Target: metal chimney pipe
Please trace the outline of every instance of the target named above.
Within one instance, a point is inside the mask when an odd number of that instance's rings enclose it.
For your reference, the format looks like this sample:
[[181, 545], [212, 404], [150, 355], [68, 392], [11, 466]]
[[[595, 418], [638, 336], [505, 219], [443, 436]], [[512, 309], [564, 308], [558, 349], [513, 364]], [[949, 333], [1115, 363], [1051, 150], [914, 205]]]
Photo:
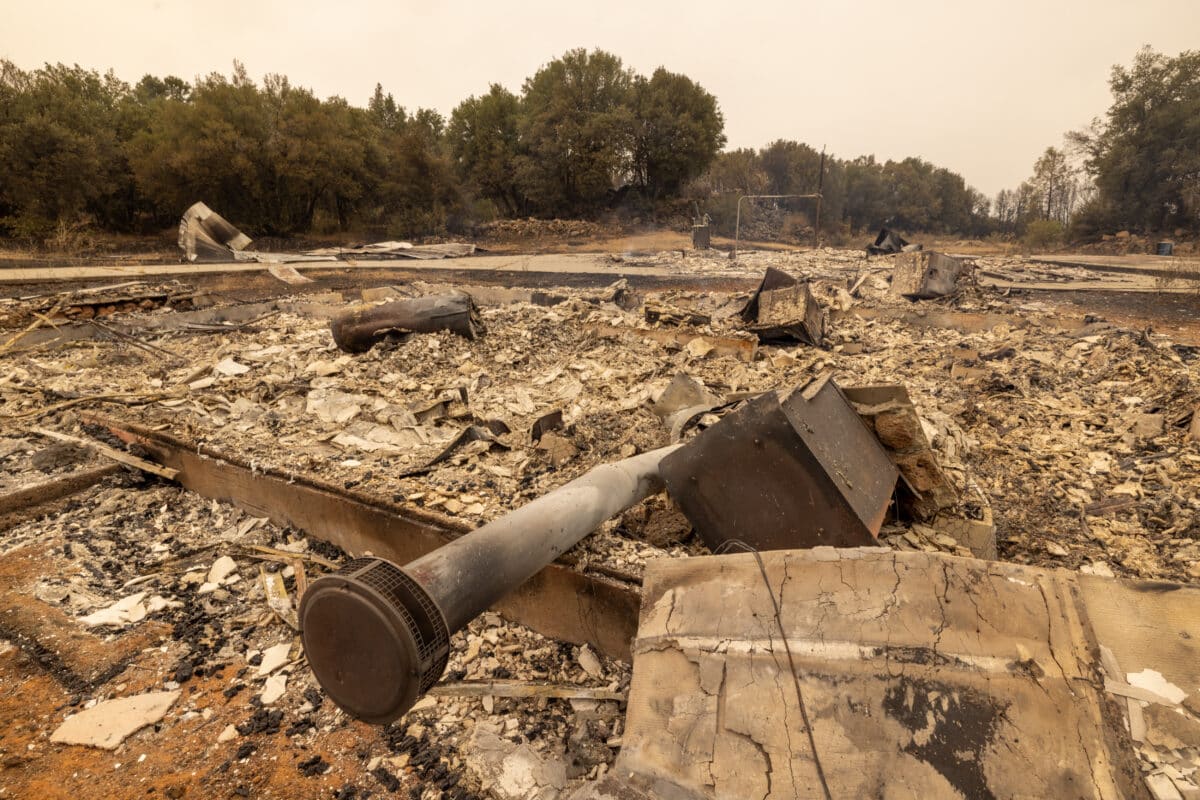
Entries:
[[367, 722], [383, 724], [402, 716], [443, 675], [449, 652], [449, 636], [580, 541], [609, 518], [662, 489], [659, 462], [681, 445], [673, 445], [609, 464], [597, 466], [580, 477], [402, 567], [379, 558], [359, 558], [310, 584], [301, 601], [299, 615], [304, 650], [314, 674], [325, 692], [348, 713]]

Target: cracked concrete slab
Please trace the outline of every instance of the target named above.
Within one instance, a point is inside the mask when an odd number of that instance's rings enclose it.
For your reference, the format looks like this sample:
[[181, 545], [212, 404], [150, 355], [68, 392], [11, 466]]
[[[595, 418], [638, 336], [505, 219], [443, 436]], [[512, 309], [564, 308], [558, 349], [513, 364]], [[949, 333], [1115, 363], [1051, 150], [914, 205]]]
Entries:
[[[1144, 787], [1116, 704], [1103, 693], [1095, 638], [1073, 573], [926, 553], [899, 553], [876, 548], [762, 552], [766, 584], [754, 554], [654, 561], [648, 566], [622, 754], [604, 780], [577, 793], [576, 798], [872, 798], [1144, 797]], [[782, 610], [779, 623], [767, 584]]]

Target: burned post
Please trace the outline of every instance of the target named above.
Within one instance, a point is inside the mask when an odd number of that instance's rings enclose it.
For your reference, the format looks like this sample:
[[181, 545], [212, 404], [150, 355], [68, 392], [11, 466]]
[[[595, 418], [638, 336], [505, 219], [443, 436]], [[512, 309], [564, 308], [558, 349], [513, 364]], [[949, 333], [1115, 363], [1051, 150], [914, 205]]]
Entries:
[[658, 465], [678, 447], [670, 446], [595, 468], [556, 490], [402, 567], [380, 558], [359, 558], [311, 584], [298, 609], [301, 634], [309, 664], [322, 687], [342, 709], [362, 720], [382, 724], [400, 717], [439, 679], [448, 660], [449, 636], [584, 538], [606, 520], [663, 488]]
[[421, 333], [449, 331], [469, 339], [476, 339], [484, 330], [478, 311], [470, 295], [462, 292], [401, 300], [378, 305], [364, 305], [351, 308], [334, 317], [331, 323], [331, 331], [336, 345], [345, 352], [354, 353], [366, 352], [389, 335], [414, 332]]

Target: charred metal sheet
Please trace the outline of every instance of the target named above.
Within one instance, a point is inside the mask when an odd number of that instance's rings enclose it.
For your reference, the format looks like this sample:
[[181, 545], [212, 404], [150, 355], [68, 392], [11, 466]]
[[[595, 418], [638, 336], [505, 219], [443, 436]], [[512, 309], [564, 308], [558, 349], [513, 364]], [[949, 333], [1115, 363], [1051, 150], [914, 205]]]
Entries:
[[234, 253], [245, 249], [252, 240], [218, 214], [201, 202], [197, 202], [187, 209], [180, 220], [178, 243], [188, 262], [224, 262], [232, 260]]
[[963, 270], [963, 261], [937, 252], [926, 251], [917, 253], [903, 253], [896, 259], [890, 292], [895, 295], [916, 299], [928, 299], [952, 294], [956, 290], [958, 280]]
[[671, 496], [709, 547], [715, 550], [729, 540], [739, 540], [756, 549], [767, 550], [825, 545], [852, 546], [872, 544], [888, 509], [898, 473], [881, 446], [829, 376], [823, 376], [790, 392], [769, 392], [754, 398], [663, 460], [662, 474]]
[[460, 292], [396, 301], [378, 305], [357, 306], [342, 312], [331, 321], [331, 331], [336, 345], [345, 352], [364, 353], [387, 336], [393, 333], [450, 331], [468, 339], [476, 339], [484, 330], [478, 311], [470, 295]]
[[911, 244], [897, 233], [887, 228], [882, 228], [877, 236], [873, 244], [867, 246], [866, 250], [868, 255], [884, 255], [905, 252], [914, 252], [922, 250], [924, 246], [917, 244]]
[[958, 492], [943, 472], [924, 432], [921, 421], [905, 387], [898, 384], [844, 387], [842, 391], [888, 452], [911, 492], [900, 493], [897, 500], [901, 511], [918, 520], [929, 520], [945, 509], [953, 508], [958, 503]]
[[780, 270], [768, 268], [759, 286], [739, 314], [746, 323], [746, 328], [765, 341], [785, 339], [792, 339], [820, 347], [823, 338], [825, 319], [824, 312], [813, 296], [807, 284]]
[[[346, 490], [308, 475], [249, 465], [236, 457], [201, 444], [192, 443], [128, 422], [90, 413], [80, 416], [109, 430], [124, 441], [140, 445], [154, 459], [179, 471], [178, 483], [206, 497], [231, 502], [257, 516], [267, 517], [280, 526], [292, 526], [356, 556], [368, 552], [404, 565], [466, 534], [471, 529], [457, 520], [397, 505], [372, 495]], [[560, 564], [550, 564], [492, 606], [497, 612], [544, 635], [579, 644], [587, 643], [612, 658], [630, 660], [630, 643], [636, 630], [640, 594], [637, 588], [611, 579], [581, 573]]]

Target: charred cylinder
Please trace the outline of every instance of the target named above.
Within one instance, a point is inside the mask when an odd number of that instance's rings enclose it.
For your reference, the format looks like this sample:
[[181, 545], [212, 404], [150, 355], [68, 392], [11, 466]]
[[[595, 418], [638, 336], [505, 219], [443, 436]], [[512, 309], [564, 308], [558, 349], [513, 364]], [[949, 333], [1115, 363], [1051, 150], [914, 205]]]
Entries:
[[605, 521], [662, 488], [659, 463], [679, 446], [671, 446], [594, 468], [573, 481], [484, 526], [402, 567], [381, 558], [360, 558], [311, 583], [298, 609], [302, 638], [308, 662], [322, 688], [343, 710], [364, 721], [383, 724], [402, 716], [440, 677], [448, 660], [449, 636], [565, 552]]
[[388, 335], [396, 333], [431, 333], [441, 331], [449, 331], [469, 339], [475, 339], [483, 330], [481, 320], [472, 298], [467, 293], [454, 293], [401, 300], [378, 305], [363, 305], [350, 308], [331, 319], [331, 332], [336, 345], [345, 352], [354, 353], [366, 352]]

